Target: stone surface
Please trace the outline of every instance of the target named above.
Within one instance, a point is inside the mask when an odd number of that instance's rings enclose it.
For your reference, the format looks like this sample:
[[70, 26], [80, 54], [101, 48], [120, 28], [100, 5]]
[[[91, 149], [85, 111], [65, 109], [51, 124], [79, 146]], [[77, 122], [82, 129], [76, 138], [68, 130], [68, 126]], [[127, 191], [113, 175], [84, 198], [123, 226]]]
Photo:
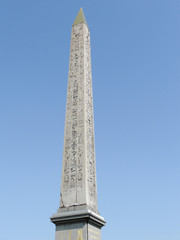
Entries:
[[62, 172], [61, 189], [60, 208], [66, 208], [70, 211], [69, 207], [78, 205], [87, 206], [97, 212], [97, 201], [96, 178], [95, 148], [94, 139], [94, 128], [93, 105], [92, 85], [91, 64], [90, 38], [90, 34], [85, 18], [81, 9], [72, 27], [69, 72], [67, 96], [66, 115], [65, 125], [64, 142], [63, 165]]
[[93, 240], [101, 240], [101, 233], [100, 229], [95, 227], [92, 225], [85, 222], [81, 222], [83, 223], [71, 223], [64, 226], [56, 226], [56, 229], [55, 240]]
[[66, 110], [63, 158], [60, 200], [60, 206], [56, 214], [51, 217], [51, 221], [56, 225], [55, 240], [101, 240], [101, 229], [106, 223], [104, 219], [99, 215], [97, 207], [96, 171], [94, 133], [93, 101], [92, 88], [91, 63], [90, 38], [90, 33], [82, 10], [81, 8], [72, 26], [69, 71]]
[[61, 227], [62, 226], [56, 226], [56, 229], [55, 240], [80, 240], [87, 239], [87, 224], [83, 223], [72, 223]]
[[89, 210], [81, 210], [77, 211], [65, 212], [63, 213], [55, 214], [51, 217], [51, 221], [56, 225], [55, 240], [92, 240], [94, 239], [101, 240], [101, 227], [105, 225], [105, 220], [97, 214]]

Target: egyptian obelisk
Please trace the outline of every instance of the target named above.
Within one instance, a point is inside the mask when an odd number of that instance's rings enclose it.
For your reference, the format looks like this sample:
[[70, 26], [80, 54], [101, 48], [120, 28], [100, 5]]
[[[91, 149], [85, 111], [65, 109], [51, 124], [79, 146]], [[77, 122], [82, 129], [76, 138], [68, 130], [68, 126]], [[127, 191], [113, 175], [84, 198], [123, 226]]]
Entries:
[[81, 8], [72, 26], [69, 71], [66, 110], [65, 127], [64, 138], [63, 161], [60, 200], [60, 206], [56, 213], [51, 217], [51, 221], [56, 225], [55, 240], [101, 240], [101, 229], [106, 223], [104, 219], [99, 214], [97, 206], [96, 166], [95, 157], [94, 128], [93, 103], [92, 86], [91, 60], [90, 37], [89, 29], [82, 10]]

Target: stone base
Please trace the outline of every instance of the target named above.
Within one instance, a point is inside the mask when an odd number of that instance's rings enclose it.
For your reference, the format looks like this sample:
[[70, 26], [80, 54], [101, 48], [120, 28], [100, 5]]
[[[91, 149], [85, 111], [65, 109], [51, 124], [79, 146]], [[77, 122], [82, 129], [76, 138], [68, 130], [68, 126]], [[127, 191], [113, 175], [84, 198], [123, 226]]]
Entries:
[[99, 211], [95, 210], [86, 204], [82, 204], [80, 205], [75, 205], [67, 207], [62, 207], [58, 208], [57, 213], [66, 212], [72, 211], [83, 210], [89, 210], [99, 215], [100, 215]]
[[101, 229], [106, 223], [104, 219], [105, 218], [103, 218], [97, 214], [89, 210], [79, 210], [75, 211], [63, 212], [55, 214], [50, 218], [52, 222], [56, 225], [55, 240], [101, 240]]

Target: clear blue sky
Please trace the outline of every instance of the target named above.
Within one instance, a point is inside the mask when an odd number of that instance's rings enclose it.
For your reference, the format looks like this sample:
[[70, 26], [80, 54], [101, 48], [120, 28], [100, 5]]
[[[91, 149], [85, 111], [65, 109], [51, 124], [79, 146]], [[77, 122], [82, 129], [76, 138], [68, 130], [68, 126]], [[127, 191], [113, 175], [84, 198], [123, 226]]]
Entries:
[[180, 240], [180, 234], [180, 0], [114, 0], [108, 1], [96, 0], [0, 0], [0, 162], [0, 240], [55, 240], [55, 228], [48, 218], [57, 210], [59, 203], [65, 112], [71, 30], [71, 26], [80, 8], [83, 8], [91, 33], [93, 86], [94, 96], [95, 131], [98, 190], [98, 204], [101, 215], [107, 220], [107, 226], [102, 229], [102, 240]]

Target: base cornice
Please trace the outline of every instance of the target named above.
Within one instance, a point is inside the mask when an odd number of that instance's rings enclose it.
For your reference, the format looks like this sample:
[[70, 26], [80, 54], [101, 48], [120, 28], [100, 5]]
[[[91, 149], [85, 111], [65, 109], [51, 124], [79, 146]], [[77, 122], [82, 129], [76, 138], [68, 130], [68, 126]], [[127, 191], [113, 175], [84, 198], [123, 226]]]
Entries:
[[97, 214], [92, 211], [88, 210], [78, 210], [76, 211], [62, 212], [55, 214], [54, 213], [50, 219], [52, 223], [53, 222], [56, 225], [60, 225], [68, 223], [83, 222], [89, 223], [99, 228], [101, 228], [106, 225], [106, 222], [104, 218]]

